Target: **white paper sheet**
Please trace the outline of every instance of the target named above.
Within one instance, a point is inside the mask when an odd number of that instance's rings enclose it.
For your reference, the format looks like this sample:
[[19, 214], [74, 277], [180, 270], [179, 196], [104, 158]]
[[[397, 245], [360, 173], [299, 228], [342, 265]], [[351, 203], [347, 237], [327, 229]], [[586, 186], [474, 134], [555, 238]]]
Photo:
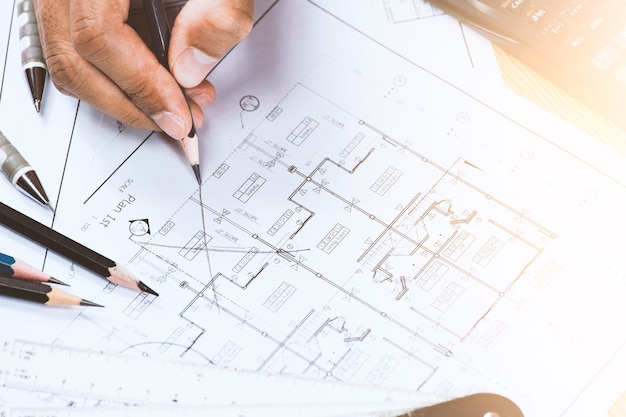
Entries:
[[[247, 38], [209, 76], [219, 94], [201, 129], [202, 196], [178, 145], [159, 134], [132, 130], [47, 86], [43, 114], [35, 115], [19, 65], [17, 27], [11, 27], [0, 101], [0, 127], [37, 169], [57, 208], [55, 216], [18, 193], [5, 181], [0, 183], [1, 200], [122, 263], [162, 295], [157, 298], [114, 287], [74, 265], [2, 229], [0, 233], [14, 255], [40, 262], [44, 269], [72, 286], [70, 291], [107, 306], [103, 309], [54, 309], [2, 299], [2, 335], [71, 346], [162, 358], [179, 358], [225, 366], [427, 392], [448, 398], [489, 390], [517, 401], [526, 416], [574, 416], [579, 402], [602, 415], [626, 388], [624, 379], [598, 378], [605, 369], [622, 369], [605, 375], [624, 375], [624, 362], [617, 359], [626, 339], [618, 321], [624, 316], [625, 273], [620, 236], [626, 225], [622, 213], [626, 196], [623, 158], [535, 106], [505, 94], [483, 95], [440, 63], [418, 65], [380, 38], [383, 34], [338, 18], [340, 12], [327, 1], [284, 0], [276, 2]], [[0, 404], [20, 405], [13, 394], [0, 392]], [[614, 394], [601, 397], [591, 394], [606, 384]], [[458, 66], [476, 76], [481, 70]], [[407, 24], [427, 24], [418, 19]]]

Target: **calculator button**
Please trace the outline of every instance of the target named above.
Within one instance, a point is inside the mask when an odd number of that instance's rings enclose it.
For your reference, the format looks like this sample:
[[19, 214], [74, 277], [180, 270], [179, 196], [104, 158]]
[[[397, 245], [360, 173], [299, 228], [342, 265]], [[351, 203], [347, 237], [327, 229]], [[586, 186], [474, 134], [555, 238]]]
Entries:
[[621, 48], [626, 49], [626, 27], [623, 27], [616, 35], [613, 39], [615, 45]]
[[501, 3], [501, 7], [502, 7], [515, 14], [519, 15], [523, 15], [526, 11], [526, 10], [530, 8], [531, 4], [530, 0], [509, 0]]
[[544, 25], [553, 19], [547, 9], [542, 7], [539, 7], [529, 12], [528, 17], [529, 22], [534, 25], [539, 26], [546, 26]]
[[569, 5], [564, 9], [564, 15], [568, 18], [575, 24], [580, 24], [585, 21], [589, 13], [589, 7], [580, 1], [576, 1]]
[[583, 48], [587, 43], [585, 36], [581, 35], [574, 35], [571, 39], [569, 43], [573, 48], [578, 49]]
[[602, 16], [595, 16], [588, 25], [588, 28], [594, 31], [598, 31], [604, 27], [605, 25], [606, 19]]
[[543, 33], [547, 34], [551, 37], [558, 41], [566, 42], [568, 38], [571, 34], [567, 30], [566, 24], [561, 21], [555, 21], [544, 28]]
[[605, 71], [611, 68], [616, 61], [620, 58], [620, 52], [614, 47], [610, 45], [605, 45], [592, 59], [592, 63], [598, 70]]

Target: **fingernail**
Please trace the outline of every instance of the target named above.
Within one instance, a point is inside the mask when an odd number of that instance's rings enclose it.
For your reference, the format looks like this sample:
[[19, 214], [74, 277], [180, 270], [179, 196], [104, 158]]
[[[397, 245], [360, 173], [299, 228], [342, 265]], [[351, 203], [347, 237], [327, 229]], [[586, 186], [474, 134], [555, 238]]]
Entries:
[[181, 139], [186, 136], [184, 121], [180, 118], [174, 114], [166, 111], [151, 116], [154, 121], [166, 134], [175, 139]]
[[203, 80], [214, 65], [217, 60], [214, 58], [207, 55], [195, 48], [189, 47], [182, 52], [175, 60], [173, 67], [174, 76], [182, 87], [190, 88], [198, 85]]

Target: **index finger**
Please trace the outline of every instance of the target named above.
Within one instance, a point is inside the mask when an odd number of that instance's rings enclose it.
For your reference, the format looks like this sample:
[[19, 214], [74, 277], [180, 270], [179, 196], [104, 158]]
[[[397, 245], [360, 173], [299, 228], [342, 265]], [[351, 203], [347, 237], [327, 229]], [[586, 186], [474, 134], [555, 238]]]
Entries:
[[179, 86], [167, 69], [160, 65], [156, 58], [137, 33], [127, 23], [129, 8], [129, 0], [72, 0], [70, 4], [70, 21], [73, 45], [80, 55], [104, 73], [127, 94], [137, 107], [149, 116], [169, 135], [179, 139], [185, 137], [191, 126], [191, 118], [187, 104]]

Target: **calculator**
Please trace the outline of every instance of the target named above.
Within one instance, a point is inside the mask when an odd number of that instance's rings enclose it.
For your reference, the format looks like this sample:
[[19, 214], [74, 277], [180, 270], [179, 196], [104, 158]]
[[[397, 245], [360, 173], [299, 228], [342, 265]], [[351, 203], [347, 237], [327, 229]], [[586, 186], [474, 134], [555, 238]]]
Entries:
[[493, 42], [569, 94], [626, 130], [626, 0], [429, 0], [433, 5], [475, 28], [490, 38]]

